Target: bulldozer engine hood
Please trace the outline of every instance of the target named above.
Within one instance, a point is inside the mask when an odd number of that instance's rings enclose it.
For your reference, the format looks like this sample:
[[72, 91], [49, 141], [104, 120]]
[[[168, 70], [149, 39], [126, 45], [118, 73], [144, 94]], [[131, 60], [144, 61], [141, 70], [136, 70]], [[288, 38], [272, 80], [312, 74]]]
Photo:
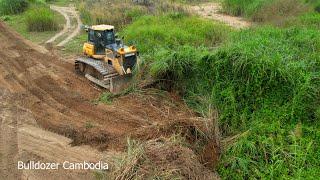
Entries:
[[113, 44], [107, 45], [106, 48], [111, 50], [115, 52], [117, 52], [122, 48], [124, 49], [124, 53], [126, 57], [129, 56], [130, 56], [134, 55], [135, 51], [132, 51], [131, 48], [130, 50], [128, 46], [124, 45], [119, 45], [115, 43]]

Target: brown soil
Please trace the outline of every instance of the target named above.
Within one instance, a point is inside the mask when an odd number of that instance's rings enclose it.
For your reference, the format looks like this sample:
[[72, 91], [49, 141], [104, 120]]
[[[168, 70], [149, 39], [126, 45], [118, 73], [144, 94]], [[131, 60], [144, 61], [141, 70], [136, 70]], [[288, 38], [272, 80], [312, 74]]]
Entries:
[[[61, 152], [60, 160], [68, 156], [76, 160], [91, 159], [98, 160], [102, 155], [98, 153], [82, 155], [88, 150], [83, 149], [73, 150], [70, 145], [89, 145], [103, 151], [121, 151], [125, 150], [127, 137], [143, 140], [148, 140], [160, 137], [168, 137], [173, 134], [180, 133], [186, 136], [191, 143], [197, 138], [196, 131], [204, 132], [208, 131], [203, 120], [196, 117], [176, 96], [165, 93], [160, 93], [154, 90], [147, 90], [143, 92], [130, 94], [116, 99], [112, 105], [96, 104], [92, 101], [99, 96], [101, 90], [95, 88], [84, 78], [75, 75], [72, 63], [68, 63], [52, 53], [48, 53], [44, 49], [25, 40], [0, 22], [0, 84], [2, 108], [0, 114], [2, 133], [0, 133], [1, 144], [0, 155], [8, 157], [8, 161], [2, 160], [1, 168], [7, 176], [18, 177], [25, 177], [26, 175], [15, 170], [15, 164], [22, 152], [33, 153], [37, 156], [46, 156], [46, 160], [57, 159], [55, 153], [57, 147], [62, 147], [66, 150]], [[39, 129], [38, 125], [46, 130], [71, 138], [72, 140], [65, 139], [60, 136], [53, 138], [55, 135]], [[84, 180], [87, 175], [76, 174], [75, 177], [70, 171], [70, 177]], [[214, 140], [203, 136], [201, 142], [207, 143]], [[213, 160], [218, 157], [217, 149], [212, 149], [209, 153], [215, 152]], [[56, 142], [57, 146], [51, 147], [45, 144], [49, 142]], [[29, 174], [26, 179], [37, 176], [37, 174]], [[55, 141], [44, 138], [46, 134]], [[212, 160], [204, 158], [203, 162]], [[38, 138], [40, 142], [36, 142], [34, 138]], [[216, 148], [216, 145], [207, 147]], [[33, 143], [31, 145], [25, 142]]]
[[253, 24], [252, 23], [247, 21], [244, 19], [240, 17], [236, 17], [225, 14], [224, 15], [221, 11], [222, 9], [220, 3], [211, 2], [207, 3], [203, 3], [196, 6], [191, 6], [190, 10], [201, 16], [205, 18], [210, 19], [216, 20], [224, 23], [232, 27], [239, 29], [243, 28], [247, 28], [251, 26]]

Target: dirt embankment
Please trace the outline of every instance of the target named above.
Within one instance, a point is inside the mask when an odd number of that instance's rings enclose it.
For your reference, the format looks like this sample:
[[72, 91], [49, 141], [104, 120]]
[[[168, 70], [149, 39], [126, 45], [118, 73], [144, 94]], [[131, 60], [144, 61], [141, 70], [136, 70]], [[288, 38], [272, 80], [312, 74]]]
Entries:
[[[214, 140], [206, 137], [199, 137], [195, 135], [199, 131], [204, 132], [208, 130], [205, 125], [204, 120], [196, 117], [178, 98], [166, 93], [162, 95], [149, 90], [143, 93], [132, 94], [118, 98], [112, 105], [96, 104], [92, 101], [99, 96], [100, 91], [95, 88], [85, 79], [76, 75], [73, 71], [73, 64], [66, 62], [23, 39], [0, 22], [0, 81], [1, 109], [0, 114], [1, 124], [1, 155], [7, 158], [1, 158], [1, 170], [5, 177], [22, 177], [34, 179], [40, 177], [39, 172], [21, 172], [16, 170], [15, 166], [18, 159], [24, 157], [26, 161], [39, 159], [59, 161], [66, 158], [70, 158], [74, 160], [99, 160], [102, 156], [101, 152], [94, 151], [87, 147], [72, 147], [68, 145], [90, 145], [100, 150], [109, 152], [125, 150], [127, 137], [144, 141], [161, 137], [167, 137], [179, 133], [185, 135], [190, 142], [194, 142], [197, 138], [203, 138], [202, 143], [208, 143], [207, 147], [197, 152], [203, 163], [215, 164], [218, 156], [218, 150]], [[93, 174], [68, 172], [71, 178], [81, 179]], [[40, 129], [38, 125], [45, 129]], [[56, 135], [52, 131], [61, 135]], [[64, 149], [59, 151], [59, 147]]]

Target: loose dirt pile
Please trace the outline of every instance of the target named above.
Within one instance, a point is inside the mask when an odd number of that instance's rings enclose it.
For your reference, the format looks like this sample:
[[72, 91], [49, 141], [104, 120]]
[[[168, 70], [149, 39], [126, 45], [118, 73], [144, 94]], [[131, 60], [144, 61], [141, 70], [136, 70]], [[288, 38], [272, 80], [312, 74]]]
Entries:
[[151, 140], [145, 143], [141, 144], [136, 144], [133, 142], [131, 142], [130, 150], [126, 156], [120, 161], [120, 166], [114, 173], [111, 177], [118, 180], [133, 179], [150, 179], [151, 176], [153, 180], [154, 179], [204, 179], [208, 180], [219, 179], [217, 175], [210, 171], [201, 164], [191, 149], [184, 147], [180, 144], [179, 139], [172, 139], [158, 138], [160, 139]]
[[[96, 104], [92, 101], [99, 96], [100, 91], [93, 87], [87, 80], [74, 74], [73, 64], [60, 60], [57, 56], [48, 53], [40, 47], [33, 45], [19, 36], [0, 22], [0, 89], [4, 92], [1, 99], [4, 107], [1, 112], [1, 117], [7, 117], [8, 112], [14, 115], [7, 118], [17, 120], [1, 127], [5, 129], [12, 125], [14, 134], [21, 130], [20, 138], [27, 139], [32, 133], [32, 128], [24, 129], [29, 124], [24, 121], [25, 117], [23, 112], [27, 112], [34, 122], [32, 126], [40, 125], [44, 129], [63, 135], [72, 139], [71, 145], [90, 145], [104, 151], [122, 151], [126, 149], [128, 137], [144, 141], [162, 137], [168, 137], [178, 133], [182, 134], [191, 142], [198, 138], [203, 147], [211, 147], [197, 152], [202, 157], [203, 152], [213, 153], [212, 159], [208, 158], [202, 159], [203, 162], [211, 161], [219, 156], [215, 139], [205, 135], [197, 136], [198, 132], [205, 134], [209, 131], [205, 123], [194, 114], [177, 98], [167, 93], [162, 94], [152, 90], [148, 90], [141, 93], [135, 93], [116, 99], [112, 105]], [[21, 152], [19, 142], [13, 141], [2, 141], [1, 152], [6, 155], [10, 152]], [[34, 147], [33, 152], [37, 155], [53, 154], [55, 150], [43, 149], [34, 145], [29, 145], [30, 148]], [[17, 160], [16, 156], [11, 159], [12, 166], [6, 162], [2, 162], [2, 169], [8, 168], [13, 168]], [[62, 157], [74, 156], [71, 149], [72, 153], [64, 154]], [[93, 159], [98, 159], [102, 155], [95, 154]], [[13, 112], [6, 110], [9, 106], [14, 108]], [[54, 142], [67, 141], [56, 138]], [[2, 150], [11, 145], [13, 149]], [[0, 134], [4, 139], [9, 134]], [[212, 146], [205, 145], [213, 142]], [[1, 118], [2, 124], [6, 122]], [[16, 124], [20, 124], [18, 130]], [[67, 146], [63, 142], [61, 146]], [[8, 169], [5, 173], [10, 174]], [[46, 130], [40, 132], [45, 134]], [[35, 134], [31, 136], [39, 136]]]

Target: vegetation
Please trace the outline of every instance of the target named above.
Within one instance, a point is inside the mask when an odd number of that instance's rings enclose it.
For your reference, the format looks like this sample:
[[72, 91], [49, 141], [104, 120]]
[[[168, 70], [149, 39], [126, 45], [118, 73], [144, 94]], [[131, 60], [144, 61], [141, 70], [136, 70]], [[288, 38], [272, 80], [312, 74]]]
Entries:
[[42, 7], [35, 7], [28, 10], [25, 16], [28, 29], [28, 31], [36, 31], [40, 32], [47, 31], [53, 31], [58, 29], [58, 25], [57, 21], [54, 16], [54, 14], [50, 9], [50, 8], [44, 6]]
[[165, 1], [156, 0], [151, 1], [139, 0], [135, 1], [127, 0], [120, 1], [116, 0], [108, 1], [105, 0], [99, 1], [85, 0], [80, 3], [79, 8], [81, 17], [84, 23], [89, 25], [96, 24], [110, 24], [114, 25], [117, 29], [121, 29], [128, 24], [129, 24], [134, 20], [144, 15], [151, 14], [161, 14], [171, 12], [182, 12], [187, 13], [187, 10], [182, 6], [176, 3]]
[[[0, 19], [6, 22], [10, 26], [26, 38], [35, 42], [41, 43], [45, 40], [47, 40], [55, 34], [58, 28], [58, 24], [64, 24], [64, 17], [58, 13], [52, 12], [46, 4], [44, 0], [28, 0], [28, 7], [22, 12], [16, 14], [4, 15], [0, 16]], [[9, 2], [13, 2], [16, 0], [11, 1]]]
[[262, 22], [281, 23], [282, 20], [292, 16], [296, 16], [302, 13], [307, 11], [310, 7], [302, 0], [222, 0], [223, 10], [230, 14], [237, 16], [243, 16], [251, 19], [257, 22]]
[[[100, 7], [106, 7], [106, 1], [97, 2], [83, 1], [79, 8], [82, 18], [86, 24], [97, 24], [104, 23], [116, 25], [126, 39], [128, 45], [135, 44], [143, 56], [138, 74], [143, 78], [152, 76], [160, 88], [178, 92], [193, 109], [203, 116], [209, 116], [213, 108], [219, 112], [219, 126], [222, 134], [224, 151], [217, 169], [222, 179], [273, 179], [277, 178], [288, 179], [313, 179], [320, 176], [320, 130], [320, 80], [320, 25], [319, 2], [315, 0], [223, 0], [223, 7], [226, 12], [234, 15], [247, 17], [257, 22], [265, 22], [278, 25], [267, 25], [239, 31], [232, 30], [224, 25], [192, 16], [184, 9], [169, 3], [160, 3], [156, 6], [151, 3], [135, 6], [131, 6], [129, 2], [119, 3], [112, 3], [112, 12]], [[116, 174], [126, 178], [128, 174], [122, 174], [123, 168], [130, 167], [129, 171], [135, 173], [137, 164], [132, 163], [145, 158], [140, 144], [131, 144], [128, 149], [128, 154], [126, 158], [121, 160]], [[66, 46], [66, 50], [79, 51], [87, 36], [83, 34]], [[105, 92], [100, 98], [100, 102], [111, 103], [114, 96]], [[29, 18], [34, 18], [28, 11]], [[8, 19], [16, 17], [10, 15]], [[4, 7], [1, 3], [0, 8]]]
[[115, 1], [115, 0], [111, 2], [105, 1], [93, 2], [88, 0], [80, 3], [79, 8], [80, 14], [82, 19], [84, 23], [89, 25], [98, 24], [110, 24], [114, 25], [118, 29], [122, 28], [124, 26], [133, 20], [134, 18], [147, 13], [147, 9], [143, 6], [132, 6], [129, 2], [123, 1]]
[[30, 3], [26, 0], [0, 0], [0, 15], [7, 15], [20, 13], [26, 10], [29, 4]]
[[[319, 148], [319, 112], [320, 106], [319, 101], [320, 77], [319, 70], [320, 56], [319, 13], [309, 13], [302, 16], [292, 18], [286, 22], [283, 28], [268, 26], [234, 32], [228, 31], [226, 27], [195, 18], [176, 14], [169, 14], [162, 16], [145, 16], [140, 18], [127, 27], [122, 33], [127, 37], [127, 41], [137, 45], [143, 55], [145, 68], [142, 72], [149, 74], [162, 83], [162, 88], [179, 91], [187, 103], [202, 115], [206, 116], [214, 106], [219, 110], [220, 129], [227, 142], [218, 170], [223, 179], [246, 178], [310, 178], [319, 177], [320, 153]], [[226, 140], [234, 136], [236, 140], [231, 142]], [[224, 44], [219, 48], [210, 48], [220, 44]], [[196, 24], [201, 22], [201, 28]], [[211, 32], [210, 36], [204, 32]], [[231, 33], [231, 38], [227, 35]]]
[[139, 51], [144, 54], [149, 53], [153, 53], [154, 50], [159, 50], [159, 48], [164, 48], [173, 50], [177, 48], [182, 45], [187, 45], [187, 44], [196, 46], [205, 45], [211, 47], [216, 46], [225, 41], [228, 37], [228, 33], [232, 30], [224, 25], [207, 20], [205, 20], [195, 17], [191, 17], [181, 13], [170, 13], [165, 15], [159, 16], [145, 16], [140, 18], [134, 22], [124, 30], [123, 29], [122, 33], [127, 39], [129, 44], [134, 44], [138, 46]]

